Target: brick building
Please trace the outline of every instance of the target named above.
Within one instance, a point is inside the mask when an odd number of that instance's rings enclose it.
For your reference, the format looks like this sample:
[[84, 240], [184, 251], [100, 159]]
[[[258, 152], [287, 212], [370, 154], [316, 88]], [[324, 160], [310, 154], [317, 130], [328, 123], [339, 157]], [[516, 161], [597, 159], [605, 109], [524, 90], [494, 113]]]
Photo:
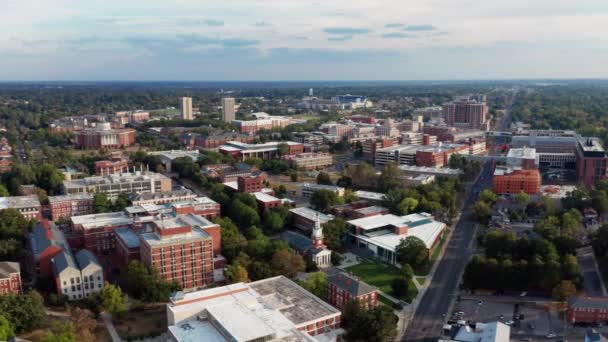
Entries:
[[608, 157], [604, 148], [598, 138], [580, 138], [577, 143], [575, 151], [576, 157], [576, 171], [578, 181], [583, 183], [587, 188], [594, 188], [597, 181], [601, 180], [606, 178], [607, 166]]
[[523, 192], [531, 195], [538, 194], [541, 188], [541, 177], [540, 172], [536, 169], [527, 170], [519, 168], [513, 168], [509, 167], [497, 166], [494, 172], [493, 179], [493, 191], [498, 194], [516, 194]]
[[347, 303], [354, 300], [364, 307], [367, 308], [372, 308], [378, 305], [378, 288], [371, 286], [357, 278], [344, 272], [340, 272], [328, 276], [328, 296], [330, 304], [340, 309], [344, 309]]
[[172, 183], [171, 179], [159, 173], [145, 171], [139, 172], [129, 173], [115, 174], [103, 176], [96, 176], [72, 180], [67, 180], [63, 182], [63, 190], [64, 194], [90, 193], [105, 193], [110, 200], [115, 200], [120, 193], [142, 193], [146, 192], [151, 193], [172, 191]]
[[434, 167], [442, 167], [448, 164], [450, 156], [453, 154], [469, 154], [469, 148], [467, 145], [453, 144], [446, 144], [444, 145], [426, 146], [416, 150], [416, 156], [415, 158], [417, 166]]
[[376, 119], [375, 117], [371, 115], [367, 116], [361, 115], [353, 115], [347, 118], [352, 122], [368, 124], [374, 125], [376, 123]]
[[373, 165], [375, 164], [376, 151], [382, 149], [390, 147], [397, 144], [396, 139], [388, 138], [376, 138], [372, 139], [369, 139], [362, 142], [362, 148], [363, 156], [362, 154], [363, 159], [369, 162]]
[[260, 209], [269, 209], [278, 207], [282, 205], [283, 205], [283, 200], [276, 197], [271, 194], [264, 192], [255, 192], [251, 194], [256, 198], [256, 200], [259, 205]]
[[294, 226], [299, 229], [306, 232], [310, 232], [314, 228], [316, 220], [320, 220], [322, 225], [336, 218], [332, 215], [319, 212], [307, 207], [298, 207], [296, 208], [290, 209], [290, 212], [293, 217], [294, 221]]
[[287, 161], [290, 167], [298, 169], [309, 170], [315, 170], [324, 169], [332, 165], [333, 165], [333, 156], [329, 153], [320, 152], [316, 153], [303, 153], [295, 155], [291, 155], [283, 156], [282, 158]]
[[72, 247], [77, 248], [84, 248], [88, 249], [97, 255], [110, 255], [115, 250], [116, 244], [116, 236], [114, 233], [115, 230], [121, 228], [132, 228], [134, 220], [125, 212], [117, 212], [113, 213], [106, 213], [78, 216], [71, 217], [72, 227], [72, 236], [70, 240]]
[[488, 107], [485, 102], [479, 102], [475, 100], [467, 99], [461, 99], [443, 105], [443, 116], [447, 125], [453, 127], [477, 129], [487, 129], [487, 119]]
[[80, 193], [76, 194], [53, 196], [48, 196], [51, 220], [55, 221], [62, 217], [68, 219], [74, 216], [88, 215], [93, 213], [93, 203], [94, 195], [91, 193]]
[[136, 135], [136, 131], [133, 129], [113, 129], [110, 127], [110, 123], [100, 123], [99, 127], [95, 128], [82, 130], [75, 133], [75, 143], [78, 148], [89, 149], [117, 149], [127, 147], [132, 145], [135, 143]]
[[52, 258], [61, 253], [64, 249], [69, 251], [69, 247], [62, 232], [56, 228], [55, 224], [49, 221], [44, 220], [37, 223], [30, 234], [29, 239], [29, 249], [32, 254], [31, 266], [35, 274], [49, 277], [53, 275], [52, 263], [51, 262]]
[[239, 192], [245, 192], [249, 193], [258, 192], [262, 190], [265, 186], [264, 184], [267, 179], [267, 176], [265, 172], [259, 172], [246, 176], [239, 176], [237, 179], [237, 188]]
[[33, 220], [31, 219], [42, 220], [42, 207], [39, 200], [37, 195], [25, 195], [27, 196], [22, 196], [0, 197], [0, 210], [5, 209], [14, 209], [20, 212], [26, 220]]
[[155, 204], [157, 205], [171, 203], [181, 201], [186, 201], [195, 199], [198, 196], [189, 190], [185, 189], [183, 190], [177, 190], [165, 192], [147, 193], [135, 193], [131, 198], [131, 202], [133, 206], [148, 204]]
[[175, 280], [185, 289], [200, 289], [214, 283], [214, 269], [224, 267], [218, 264], [214, 266], [214, 258], [220, 256], [221, 248], [221, 235], [219, 226], [198, 215], [190, 214], [153, 221], [153, 232], [140, 234], [140, 250], [142, 262], [149, 267], [157, 270], [162, 278], [170, 282]]
[[12, 167], [13, 156], [12, 155], [12, 148], [6, 138], [3, 136], [0, 140], [0, 173], [2, 173], [10, 171]]
[[95, 175], [106, 175], [119, 173], [128, 172], [129, 166], [129, 161], [127, 158], [119, 157], [109, 159], [95, 162]]
[[20, 267], [19, 263], [15, 262], [9, 262], [5, 261], [0, 263], [0, 296], [11, 293], [12, 294], [22, 294], [22, 283], [21, 278]]
[[219, 151], [222, 153], [233, 156], [236, 160], [243, 161], [249, 158], [260, 158], [266, 160], [272, 159], [279, 154], [279, 149], [282, 145], [286, 145], [286, 151], [284, 151], [284, 155], [292, 155], [299, 154], [304, 152], [304, 145], [302, 144], [290, 141], [278, 142], [275, 141], [266, 143], [255, 144], [251, 144], [234, 141], [230, 141], [219, 147]]
[[608, 321], [608, 297], [590, 297], [576, 296], [569, 300], [567, 312], [567, 322], [571, 324], [580, 323], [599, 323]]

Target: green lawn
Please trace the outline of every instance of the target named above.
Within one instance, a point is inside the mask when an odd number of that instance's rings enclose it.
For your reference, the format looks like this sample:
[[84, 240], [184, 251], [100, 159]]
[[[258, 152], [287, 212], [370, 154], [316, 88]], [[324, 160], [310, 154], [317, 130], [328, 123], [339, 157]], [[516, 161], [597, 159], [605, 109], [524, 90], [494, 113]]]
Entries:
[[[391, 285], [394, 278], [398, 277], [399, 273], [399, 269], [393, 266], [369, 260], [365, 260], [357, 265], [349, 267], [346, 270], [353, 273], [353, 275], [360, 277], [364, 282], [377, 287], [382, 291], [392, 296], [394, 296]], [[415, 298], [418, 292], [412, 280], [410, 282], [409, 290], [407, 296], [399, 298], [408, 302]]]
[[421, 285], [423, 285], [426, 279], [426, 277], [416, 277], [417, 282]]

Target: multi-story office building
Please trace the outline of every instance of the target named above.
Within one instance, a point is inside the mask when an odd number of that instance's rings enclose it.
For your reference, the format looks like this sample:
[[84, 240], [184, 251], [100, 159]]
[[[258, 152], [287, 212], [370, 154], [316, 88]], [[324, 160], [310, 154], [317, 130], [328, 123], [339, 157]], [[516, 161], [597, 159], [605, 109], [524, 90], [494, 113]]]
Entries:
[[506, 159], [506, 165], [512, 167], [519, 167], [523, 169], [538, 169], [538, 162], [535, 148], [513, 148], [509, 150]]
[[103, 213], [71, 217], [73, 241], [73, 247], [82, 247], [90, 250], [97, 255], [109, 255], [114, 251], [116, 244], [115, 230], [121, 228], [129, 228], [133, 226], [133, 218], [125, 212], [116, 212], [112, 213]]
[[297, 133], [293, 133], [293, 140], [300, 143], [305, 144], [318, 145], [322, 145], [324, 142], [324, 133], [320, 132], [295, 132]]
[[287, 146], [286, 151], [283, 151], [285, 155], [299, 154], [304, 152], [304, 146], [299, 143], [289, 141], [285, 142], [272, 142], [256, 144], [251, 144], [234, 141], [230, 141], [218, 148], [221, 153], [232, 155], [236, 159], [242, 161], [246, 160], [247, 158], [254, 157], [264, 159], [272, 159], [279, 153], [279, 149], [283, 145]]
[[397, 142], [395, 139], [387, 138], [374, 138], [372, 139], [368, 139], [362, 142], [363, 159], [373, 164], [375, 164], [376, 151], [382, 149], [390, 147], [397, 144]]
[[112, 157], [110, 160], [104, 160], [95, 162], [95, 175], [106, 175], [118, 173], [128, 172], [129, 168], [129, 160], [121, 156]]
[[326, 190], [331, 191], [335, 193], [339, 196], [343, 196], [345, 191], [343, 187], [336, 186], [312, 183], [301, 183], [299, 187], [302, 197], [306, 198], [310, 198], [314, 192], [321, 190]]
[[91, 193], [79, 193], [67, 195], [51, 196], [48, 197], [51, 216], [51, 220], [55, 221], [62, 217], [69, 219], [73, 216], [87, 215], [93, 213], [93, 202], [94, 195]]
[[447, 125], [460, 128], [478, 129], [487, 130], [487, 119], [488, 107], [485, 102], [480, 102], [467, 98], [447, 103], [443, 105], [443, 116]]
[[236, 106], [234, 98], [230, 98], [226, 97], [227, 98], [222, 98], [222, 117], [223, 121], [227, 122], [231, 122], [235, 120], [236, 111], [235, 106]]
[[208, 149], [216, 148], [230, 141], [236, 141], [246, 143], [252, 143], [256, 141], [257, 137], [254, 135], [245, 134], [233, 132], [226, 132], [222, 133], [212, 134], [211, 135], [191, 133], [186, 133], [180, 136], [180, 142], [191, 149], [195, 148]]
[[5, 262], [0, 262], [0, 296], [7, 294], [17, 294], [17, 295], [22, 293], [22, 283], [21, 278], [20, 267], [19, 263], [15, 262]]
[[384, 166], [390, 162], [394, 162], [400, 165], [416, 165], [416, 151], [422, 146], [418, 145], [397, 145], [377, 150], [374, 159], [374, 165], [379, 166]]
[[275, 128], [283, 128], [296, 123], [305, 123], [306, 120], [291, 119], [291, 117], [279, 116], [272, 116], [265, 113], [257, 113], [256, 120], [233, 120], [232, 123], [240, 132], [249, 134], [256, 133], [261, 130], [271, 130]]
[[39, 220], [42, 218], [41, 211], [41, 204], [39, 200], [37, 195], [28, 195], [26, 196], [22, 196], [0, 197], [0, 210], [5, 209], [14, 209], [20, 212], [26, 220], [34, 219]]
[[181, 97], [180, 102], [181, 118], [184, 120], [193, 120], [193, 113], [192, 98], [190, 97]]
[[442, 145], [427, 146], [423, 146], [416, 151], [416, 166], [437, 167], [442, 167], [448, 164], [449, 159], [452, 154], [469, 154], [469, 148], [467, 145], [455, 144], [440, 144]]
[[189, 158], [196, 163], [200, 155], [198, 150], [169, 150], [165, 151], [152, 151], [147, 154], [153, 155], [157, 155], [159, 156], [164, 167], [166, 172], [172, 172], [172, 163], [174, 159], [181, 158]]
[[103, 150], [124, 148], [130, 146], [135, 143], [136, 135], [136, 131], [130, 128], [112, 129], [109, 122], [102, 122], [96, 127], [82, 130], [75, 133], [75, 143], [77, 147], [85, 149], [103, 149]]
[[532, 195], [538, 194], [541, 189], [541, 176], [538, 169], [526, 169], [498, 166], [497, 166], [494, 172], [493, 179], [493, 189], [496, 194], [516, 194], [523, 192]]
[[597, 138], [581, 138], [577, 141], [575, 154], [577, 159], [576, 168], [578, 181], [583, 183], [587, 188], [594, 188], [596, 183], [600, 180], [606, 179], [607, 165], [608, 157], [606, 151]]
[[401, 134], [401, 140], [403, 145], [422, 145], [424, 140], [423, 139], [424, 135], [423, 133], [413, 132], [406, 132]]
[[399, 136], [401, 132], [398, 127], [398, 126], [394, 121], [394, 120], [390, 118], [386, 118], [382, 124], [383, 125], [377, 126], [375, 127], [376, 135], [378, 136], [394, 138]]
[[287, 161], [290, 166], [297, 169], [311, 170], [315, 170], [324, 169], [333, 165], [333, 156], [329, 153], [319, 152], [317, 153], [303, 153], [295, 155], [291, 155], [283, 156], [283, 159]]
[[166, 192], [146, 193], [136, 193], [132, 195], [131, 202], [133, 206], [138, 206], [152, 204], [158, 205], [191, 200], [195, 199], [198, 196], [189, 190], [185, 189], [183, 190], [178, 190]]
[[340, 329], [341, 319], [341, 312], [284, 276], [280, 276], [247, 283], [239, 283], [188, 293], [179, 293], [171, 299], [167, 307], [168, 332], [172, 341], [181, 342], [194, 341], [341, 341], [344, 330]]
[[261, 191], [265, 186], [265, 182], [267, 179], [267, 174], [264, 172], [258, 172], [245, 176], [237, 176], [237, 190], [240, 192], [252, 193]]
[[359, 305], [365, 308], [370, 309], [378, 305], [378, 301], [379, 295], [378, 288], [369, 285], [358, 278], [350, 275], [348, 273], [340, 271], [339, 272], [328, 276], [328, 296], [330, 304], [340, 309], [344, 309], [349, 302], [353, 301], [357, 301]]
[[162, 278], [170, 282], [175, 281], [180, 284], [183, 289], [201, 289], [214, 283], [214, 257], [219, 256], [221, 251], [221, 235], [219, 226], [198, 215], [188, 214], [153, 221], [153, 232], [140, 234], [141, 254], [142, 262], [149, 267], [157, 270]]
[[414, 110], [413, 115], [414, 116], [423, 116], [423, 118], [436, 120], [442, 118], [443, 112], [443, 108], [440, 106], [432, 106], [430, 107], [418, 108]]
[[66, 181], [63, 182], [63, 189], [65, 194], [92, 193], [105, 193], [110, 200], [115, 200], [120, 193], [141, 193], [146, 192], [151, 193], [171, 191], [172, 185], [171, 179], [161, 174], [152, 172], [145, 171], [142, 172], [115, 174], [104, 176], [96, 176]]

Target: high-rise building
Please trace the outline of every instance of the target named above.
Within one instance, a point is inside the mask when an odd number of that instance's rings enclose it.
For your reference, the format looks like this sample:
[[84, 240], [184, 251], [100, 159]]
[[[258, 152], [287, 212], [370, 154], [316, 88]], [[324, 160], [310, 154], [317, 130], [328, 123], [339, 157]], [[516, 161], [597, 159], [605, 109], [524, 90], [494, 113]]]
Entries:
[[184, 120], [193, 120], [192, 99], [191, 97], [182, 97], [181, 99], [180, 106], [182, 118]]
[[313, 88], [310, 88], [309, 91], [309, 96], [312, 97], [313, 97], [314, 93]]
[[223, 118], [222, 116], [223, 121], [227, 122], [231, 122], [235, 120], [235, 99], [233, 98], [222, 98], [222, 108]]
[[488, 107], [485, 102], [480, 102], [467, 98], [444, 104], [443, 107], [443, 116], [448, 126], [461, 128], [480, 129], [487, 129], [487, 119]]

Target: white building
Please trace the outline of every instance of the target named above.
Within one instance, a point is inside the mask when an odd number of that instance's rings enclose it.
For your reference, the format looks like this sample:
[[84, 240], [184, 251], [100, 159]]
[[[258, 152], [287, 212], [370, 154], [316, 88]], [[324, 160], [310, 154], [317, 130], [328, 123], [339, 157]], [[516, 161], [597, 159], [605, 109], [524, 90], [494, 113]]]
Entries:
[[101, 291], [104, 285], [103, 269], [95, 256], [89, 250], [83, 249], [76, 253], [75, 258], [81, 274], [83, 289], [83, 297], [88, 297], [92, 294]]
[[95, 256], [89, 250], [82, 250], [77, 253], [75, 258], [69, 251], [64, 250], [52, 259], [53, 272], [58, 293], [65, 295], [70, 300], [81, 300], [88, 297], [92, 294], [101, 291], [104, 285], [103, 269]]
[[180, 102], [181, 118], [184, 120], [193, 120], [192, 97], [182, 97]]
[[166, 151], [157, 151], [149, 152], [150, 155], [156, 155], [160, 156], [161, 161], [164, 167], [166, 172], [172, 172], [172, 163], [174, 159], [186, 157], [191, 159], [195, 162], [197, 161], [200, 155], [198, 150], [168, 150]]
[[345, 189], [342, 187], [337, 186], [320, 184], [312, 183], [301, 183], [300, 186], [301, 196], [305, 198], [310, 198], [314, 192], [321, 190], [326, 190], [331, 191], [335, 193], [340, 197], [344, 195]]
[[391, 264], [397, 264], [396, 254], [395, 251], [401, 240], [413, 235], [423, 241], [430, 252], [439, 242], [442, 234], [446, 227], [445, 223], [440, 222], [433, 219], [432, 215], [425, 213], [418, 213], [404, 216], [398, 216], [390, 214], [386, 215], [379, 215], [348, 221], [348, 223], [352, 228], [350, 235], [353, 242], [359, 247], [370, 251], [377, 257]]

